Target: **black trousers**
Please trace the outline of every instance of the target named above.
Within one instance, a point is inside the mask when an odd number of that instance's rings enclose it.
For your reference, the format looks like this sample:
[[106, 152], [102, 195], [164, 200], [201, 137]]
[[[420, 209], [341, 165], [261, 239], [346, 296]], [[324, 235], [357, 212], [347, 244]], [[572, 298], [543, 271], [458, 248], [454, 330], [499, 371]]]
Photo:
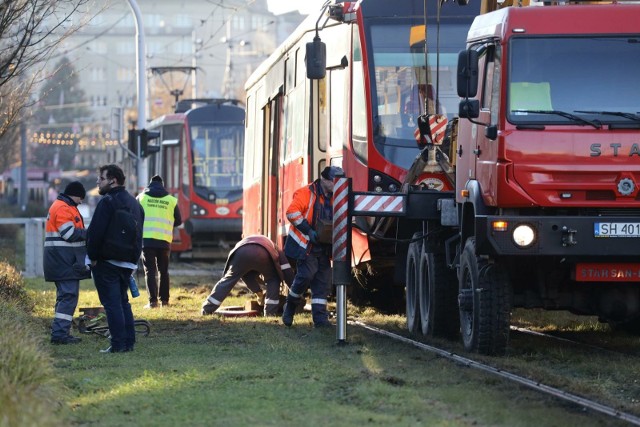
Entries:
[[[150, 303], [158, 303], [158, 298], [164, 303], [168, 303], [170, 296], [170, 282], [168, 270], [170, 255], [170, 248], [143, 248], [142, 255], [147, 289]], [[159, 277], [159, 287], [158, 284], [158, 275]]]

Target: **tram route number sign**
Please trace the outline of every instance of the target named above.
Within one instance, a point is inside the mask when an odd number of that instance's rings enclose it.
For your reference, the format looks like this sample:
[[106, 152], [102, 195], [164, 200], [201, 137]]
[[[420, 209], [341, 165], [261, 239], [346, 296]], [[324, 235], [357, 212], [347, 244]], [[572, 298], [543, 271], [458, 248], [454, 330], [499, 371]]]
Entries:
[[601, 223], [594, 223], [594, 237], [598, 238], [611, 237], [640, 237], [640, 223], [618, 223], [605, 222]]
[[640, 282], [640, 264], [634, 263], [576, 263], [575, 280], [579, 282]]

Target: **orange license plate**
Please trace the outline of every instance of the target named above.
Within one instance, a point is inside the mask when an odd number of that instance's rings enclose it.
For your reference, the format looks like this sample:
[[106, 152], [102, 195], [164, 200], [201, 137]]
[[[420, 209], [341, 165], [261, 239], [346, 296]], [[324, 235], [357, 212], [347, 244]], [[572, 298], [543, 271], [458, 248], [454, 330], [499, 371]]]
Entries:
[[640, 264], [630, 263], [578, 263], [576, 266], [576, 273], [575, 280], [583, 282], [636, 282], [640, 281]]

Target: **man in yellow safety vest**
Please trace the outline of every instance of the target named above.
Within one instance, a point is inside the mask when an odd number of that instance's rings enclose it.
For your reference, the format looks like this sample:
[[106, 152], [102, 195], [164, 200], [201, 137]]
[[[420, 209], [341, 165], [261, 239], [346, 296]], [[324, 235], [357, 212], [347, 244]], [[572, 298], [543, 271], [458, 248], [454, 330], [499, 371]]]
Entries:
[[[173, 237], [173, 228], [182, 224], [182, 221], [176, 198], [168, 193], [163, 184], [163, 180], [158, 174], [151, 178], [149, 185], [137, 198], [145, 213], [145, 218], [143, 228], [143, 240], [142, 259], [144, 268], [149, 301], [145, 308], [158, 308], [158, 297], [163, 308], [169, 305], [170, 291], [170, 282], [168, 270], [170, 255], [170, 247]], [[159, 276], [159, 288], [158, 285], [158, 274]]]

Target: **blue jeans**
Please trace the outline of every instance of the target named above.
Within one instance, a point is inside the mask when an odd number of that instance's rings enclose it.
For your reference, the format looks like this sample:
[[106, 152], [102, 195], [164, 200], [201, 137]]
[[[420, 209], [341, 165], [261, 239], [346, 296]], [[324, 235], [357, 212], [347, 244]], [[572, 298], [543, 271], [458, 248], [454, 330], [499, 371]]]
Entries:
[[131, 308], [128, 298], [129, 279], [132, 273], [131, 269], [118, 267], [105, 261], [99, 261], [92, 269], [93, 278], [101, 304], [104, 306], [111, 336], [111, 345], [113, 351], [132, 350], [135, 342], [135, 331], [133, 314]]

